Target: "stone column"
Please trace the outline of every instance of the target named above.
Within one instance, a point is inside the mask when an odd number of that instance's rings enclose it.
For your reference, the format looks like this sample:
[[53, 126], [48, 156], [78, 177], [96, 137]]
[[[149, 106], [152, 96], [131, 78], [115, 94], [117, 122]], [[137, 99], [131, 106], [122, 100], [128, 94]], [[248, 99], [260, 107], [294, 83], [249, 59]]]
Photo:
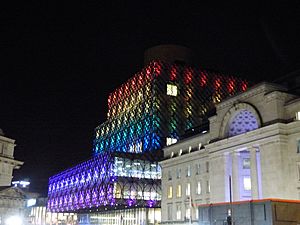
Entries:
[[249, 147], [248, 149], [250, 152], [250, 164], [251, 182], [251, 193], [252, 199], [258, 199], [259, 197], [258, 181], [257, 166], [257, 149], [254, 147]]
[[240, 199], [240, 189], [239, 166], [239, 152], [232, 152], [232, 185], [233, 201], [239, 201]]

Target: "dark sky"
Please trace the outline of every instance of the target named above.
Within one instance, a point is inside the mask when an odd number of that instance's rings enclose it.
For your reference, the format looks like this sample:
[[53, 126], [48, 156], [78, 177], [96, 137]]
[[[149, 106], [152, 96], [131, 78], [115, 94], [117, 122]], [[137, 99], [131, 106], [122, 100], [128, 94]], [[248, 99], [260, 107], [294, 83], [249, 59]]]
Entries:
[[32, 183], [31, 188], [46, 193], [48, 177], [90, 157], [92, 150], [93, 131], [95, 127], [105, 121], [107, 109], [107, 95], [143, 67], [143, 52], [148, 48], [161, 44], [178, 44], [191, 48], [197, 56], [197, 64], [202, 67], [214, 69], [255, 81], [267, 80], [271, 81], [299, 67], [299, 26], [299, 5], [294, 3], [265, 5], [253, 3], [221, 7], [202, 5], [187, 5], [188, 1], [181, 1], [181, 3], [163, 4], [159, 1], [145, 1], [117, 4], [117, 2], [106, 4], [102, 1], [94, 1], [70, 2], [66, 4], [61, 1], [45, 3], [41, 1], [26, 1], [17, 4], [13, 2], [9, 5], [0, 7], [2, 30], [0, 37], [1, 56], [0, 81], [0, 126], [4, 131], [6, 136], [16, 140], [15, 158], [25, 162], [23, 167], [14, 173], [15, 178], [29, 178]]

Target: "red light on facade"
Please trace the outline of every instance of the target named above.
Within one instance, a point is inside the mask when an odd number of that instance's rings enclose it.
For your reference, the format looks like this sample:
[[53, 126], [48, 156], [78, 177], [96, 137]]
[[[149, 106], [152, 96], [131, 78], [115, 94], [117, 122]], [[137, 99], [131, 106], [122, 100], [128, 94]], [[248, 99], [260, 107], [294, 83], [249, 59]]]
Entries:
[[150, 75], [151, 73], [151, 67], [148, 66], [146, 69], [146, 75]]
[[241, 87], [242, 91], [246, 91], [247, 89], [248, 84], [247, 83], [246, 81], [242, 81], [242, 83]]
[[111, 104], [111, 94], [109, 94], [108, 99], [108, 105], [110, 108]]
[[200, 86], [203, 87], [207, 84], [208, 78], [206, 72], [202, 72], [201, 70], [200, 75]]
[[145, 77], [147, 81], [150, 81], [151, 79], [151, 68], [149, 65], [146, 69], [146, 77]]
[[184, 83], [186, 84], [190, 84], [192, 82], [193, 74], [193, 70], [190, 68], [188, 68], [184, 73]]
[[161, 74], [161, 72], [162, 68], [160, 63], [158, 62], [154, 62], [153, 64], [153, 68], [154, 72], [156, 75], [157, 76]]
[[171, 68], [170, 73], [170, 80], [172, 81], [176, 80], [177, 76], [177, 72], [178, 70], [176, 66], [177, 65], [173, 65]]
[[121, 96], [122, 98], [122, 88], [120, 88], [118, 92], [119, 99]]
[[136, 87], [136, 85], [135, 78], [132, 78], [131, 81], [131, 87], [135, 89]]
[[216, 90], [220, 89], [221, 85], [221, 79], [219, 77], [215, 77], [214, 83], [214, 87]]
[[229, 93], [233, 93], [235, 86], [235, 79], [233, 78], [229, 78], [228, 84], [227, 85], [227, 89]]
[[138, 76], [138, 82], [139, 86], [142, 86], [143, 82], [143, 74], [140, 73]]

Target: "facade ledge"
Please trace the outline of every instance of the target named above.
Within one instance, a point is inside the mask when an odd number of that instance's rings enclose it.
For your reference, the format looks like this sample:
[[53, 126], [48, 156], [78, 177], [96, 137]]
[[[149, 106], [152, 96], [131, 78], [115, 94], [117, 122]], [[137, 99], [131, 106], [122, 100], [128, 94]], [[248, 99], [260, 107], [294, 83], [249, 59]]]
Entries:
[[[266, 127], [265, 127], [242, 134], [224, 139], [217, 141], [207, 145], [206, 147], [209, 151], [211, 153], [223, 150], [228, 150], [228, 148], [234, 148], [238, 146], [240, 147], [238, 148], [248, 147], [253, 144], [257, 144], [270, 142], [279, 141], [287, 142], [287, 135], [288, 133], [287, 124], [278, 123], [276, 124], [270, 125]], [[300, 132], [300, 127], [299, 130]]]

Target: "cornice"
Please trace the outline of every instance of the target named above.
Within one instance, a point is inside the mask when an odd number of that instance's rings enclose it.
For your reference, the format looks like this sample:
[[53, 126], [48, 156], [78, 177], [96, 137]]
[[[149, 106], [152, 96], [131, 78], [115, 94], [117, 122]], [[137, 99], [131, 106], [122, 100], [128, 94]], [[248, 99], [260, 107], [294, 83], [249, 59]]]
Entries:
[[15, 166], [19, 165], [23, 165], [24, 163], [24, 162], [9, 158], [1, 156], [0, 157], [0, 162], [10, 163], [11, 165], [15, 165]]
[[284, 87], [275, 84], [263, 82], [258, 84], [257, 85], [250, 88], [245, 92], [243, 92], [223, 101], [216, 105], [217, 110], [220, 110], [239, 102], [259, 94], [275, 91], [285, 91]]
[[267, 127], [265, 127], [258, 129], [242, 134], [228, 138], [217, 141], [207, 145], [206, 148], [211, 153], [231, 149], [242, 148], [251, 146], [255, 144], [261, 144], [269, 142], [275, 142], [280, 141], [284, 143], [288, 141], [288, 136], [287, 138], [288, 132], [287, 125], [285, 124], [281, 124], [277, 123], [279, 124], [274, 124]]
[[276, 91], [271, 91], [273, 92], [266, 93], [264, 97], [265, 97], [267, 101], [274, 100], [274, 99], [278, 100], [285, 101], [288, 96], [288, 94], [284, 92]]
[[163, 167], [167, 167], [175, 165], [173, 164], [179, 165], [177, 164], [182, 164], [190, 162], [194, 160], [198, 160], [199, 158], [203, 158], [208, 157], [208, 151], [203, 149], [204, 150], [201, 150], [193, 152], [178, 156], [171, 158], [169, 158], [159, 162], [159, 164]]
[[10, 138], [8, 138], [4, 136], [0, 136], [0, 143], [2, 141], [7, 142], [11, 144], [14, 144], [15, 142], [15, 140]]

